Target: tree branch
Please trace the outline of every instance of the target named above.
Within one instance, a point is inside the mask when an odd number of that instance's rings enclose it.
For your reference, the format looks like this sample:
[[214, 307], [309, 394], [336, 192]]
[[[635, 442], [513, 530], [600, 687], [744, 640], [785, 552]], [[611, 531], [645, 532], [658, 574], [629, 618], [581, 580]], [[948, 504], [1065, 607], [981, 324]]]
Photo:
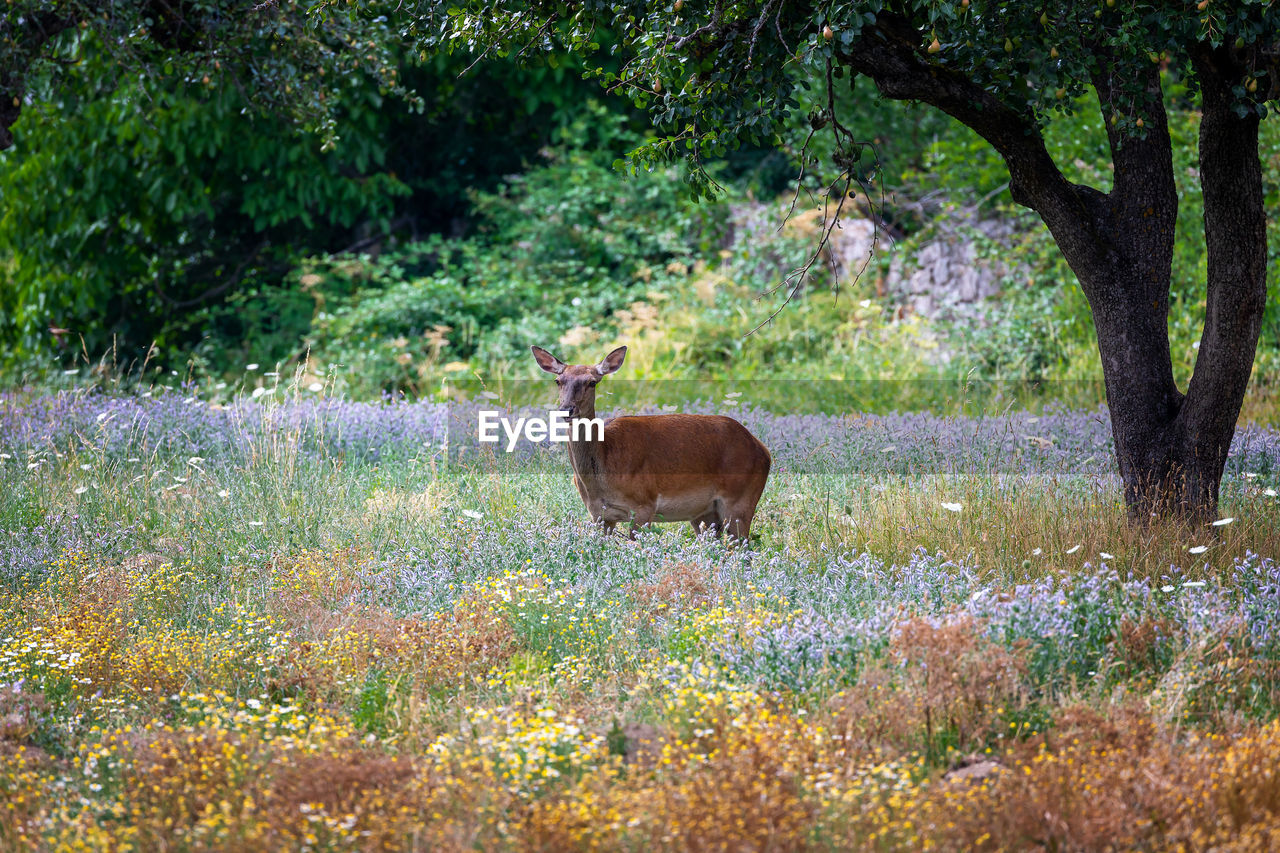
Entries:
[[[1211, 49], [1204, 45], [1192, 58], [1202, 95], [1199, 162], [1204, 199], [1204, 221], [1207, 255], [1207, 293], [1205, 325], [1183, 413], [1189, 423], [1206, 423], [1227, 417], [1233, 427], [1251, 371], [1265, 306], [1267, 253], [1265, 200], [1258, 144], [1260, 118], [1256, 112], [1237, 113], [1233, 89], [1244, 73], [1226, 48]], [[1226, 448], [1219, 448], [1225, 460]]]
[[1104, 195], [1097, 189], [1068, 182], [1048, 152], [1036, 120], [1029, 112], [1015, 110], [962, 74], [926, 57], [920, 48], [921, 32], [908, 19], [884, 12], [840, 57], [852, 69], [872, 79], [885, 97], [897, 100], [916, 100], [930, 104], [962, 122], [987, 140], [1004, 159], [1010, 173], [1010, 192], [1015, 201], [1038, 212], [1081, 279], [1090, 278], [1091, 271], [1104, 268], [1115, 259], [1108, 249], [1111, 218]]

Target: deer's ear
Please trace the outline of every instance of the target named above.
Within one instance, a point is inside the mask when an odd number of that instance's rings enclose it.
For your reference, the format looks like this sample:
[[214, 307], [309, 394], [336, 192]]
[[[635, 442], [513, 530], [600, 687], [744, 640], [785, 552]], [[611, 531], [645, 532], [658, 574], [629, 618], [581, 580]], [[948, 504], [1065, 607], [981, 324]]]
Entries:
[[596, 366], [596, 370], [603, 376], [616, 372], [622, 365], [626, 355], [627, 347], [623, 346], [616, 349], [610, 353]]
[[562, 374], [568, 366], [549, 352], [537, 346], [532, 346], [531, 349], [535, 359], [542, 370], [557, 375]]

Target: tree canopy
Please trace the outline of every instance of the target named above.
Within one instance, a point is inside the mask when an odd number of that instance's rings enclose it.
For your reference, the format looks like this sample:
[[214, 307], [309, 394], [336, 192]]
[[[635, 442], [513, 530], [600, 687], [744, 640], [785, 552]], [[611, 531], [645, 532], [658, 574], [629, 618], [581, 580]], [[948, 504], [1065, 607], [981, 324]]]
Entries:
[[[350, 74], [372, 74], [388, 88], [399, 89], [392, 42], [384, 36], [386, 19], [351, 16], [308, 19], [305, 5], [289, 0], [255, 3], [242, 0], [112, 0], [10, 0], [0, 11], [0, 151], [14, 144], [12, 129], [24, 107], [41, 99], [90, 53], [109, 60], [117, 78], [99, 77], [98, 84], [112, 89], [120, 81], [148, 82], [167, 78], [195, 87], [234, 87], [257, 109], [280, 112], [324, 134], [332, 145], [340, 92]], [[148, 94], [144, 86], [135, 93], [139, 106], [147, 104]]]

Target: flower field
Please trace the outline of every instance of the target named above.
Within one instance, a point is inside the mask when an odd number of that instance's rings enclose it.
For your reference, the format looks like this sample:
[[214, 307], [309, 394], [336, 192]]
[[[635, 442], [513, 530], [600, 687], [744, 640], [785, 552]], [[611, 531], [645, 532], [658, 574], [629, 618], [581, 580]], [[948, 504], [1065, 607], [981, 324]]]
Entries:
[[[1105, 413], [1066, 410], [971, 417], [776, 415], [733, 399], [731, 408], [773, 451], [775, 465], [749, 548], [729, 546], [674, 524], [643, 532], [637, 541], [603, 537], [588, 524], [561, 448], [524, 447], [511, 456], [473, 442], [474, 405], [431, 403], [354, 403], [301, 395], [216, 403], [176, 392], [144, 396], [71, 393], [0, 399], [0, 850], [517, 850], [1278, 849], [1280, 832], [1280, 431], [1250, 426], [1236, 434], [1217, 525], [1198, 529], [1124, 524]], [[687, 411], [727, 410], [722, 399]]]

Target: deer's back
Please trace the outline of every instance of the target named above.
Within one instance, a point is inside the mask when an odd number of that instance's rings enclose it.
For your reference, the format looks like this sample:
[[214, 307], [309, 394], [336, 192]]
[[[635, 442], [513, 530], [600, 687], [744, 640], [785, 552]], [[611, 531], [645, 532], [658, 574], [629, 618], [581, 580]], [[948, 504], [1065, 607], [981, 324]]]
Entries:
[[606, 471], [613, 477], [664, 477], [678, 481], [706, 482], [710, 478], [726, 484], [760, 481], [767, 477], [771, 461], [768, 451], [741, 423], [729, 417], [708, 415], [670, 414], [645, 416], [624, 416], [613, 419], [605, 424], [602, 456]]

